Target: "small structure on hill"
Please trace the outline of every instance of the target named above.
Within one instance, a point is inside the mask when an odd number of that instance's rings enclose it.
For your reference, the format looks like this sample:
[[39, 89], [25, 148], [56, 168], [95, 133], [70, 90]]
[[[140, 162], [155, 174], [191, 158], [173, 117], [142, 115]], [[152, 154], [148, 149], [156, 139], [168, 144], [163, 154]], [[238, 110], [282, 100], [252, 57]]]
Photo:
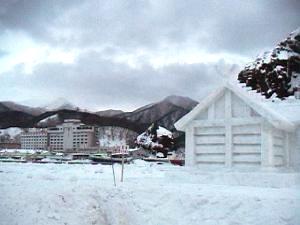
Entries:
[[136, 144], [140, 147], [142, 147], [145, 149], [150, 150], [154, 152], [160, 152], [164, 154], [164, 157], [168, 157], [167, 156], [168, 151], [172, 149], [173, 145], [174, 145], [172, 132], [163, 127], [159, 126], [155, 123], [153, 123], [147, 130], [138, 136], [136, 140]]
[[245, 87], [227, 82], [224, 86], [215, 91], [210, 96], [205, 99], [189, 113], [179, 120], [175, 125], [178, 130], [185, 131], [186, 141], [185, 158], [187, 166], [214, 165], [222, 165], [228, 167], [237, 167], [241, 165], [246, 166], [250, 165], [259, 168], [278, 168], [291, 167], [300, 171], [300, 100], [296, 99], [292, 96], [285, 100], [275, 99], [266, 99], [255, 91], [251, 91]]

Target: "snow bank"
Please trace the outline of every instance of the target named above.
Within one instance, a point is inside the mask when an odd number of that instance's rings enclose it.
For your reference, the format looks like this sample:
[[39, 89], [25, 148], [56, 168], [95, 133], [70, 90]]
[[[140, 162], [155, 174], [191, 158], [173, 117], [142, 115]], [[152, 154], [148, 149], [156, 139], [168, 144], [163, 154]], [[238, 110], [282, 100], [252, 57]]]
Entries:
[[49, 152], [45, 150], [41, 150], [27, 149], [2, 149], [1, 151], [0, 149], [0, 153], [15, 153], [30, 154], [40, 153], [42, 154], [47, 153]]
[[[300, 224], [300, 216], [298, 212], [300, 208], [300, 198], [299, 187], [293, 187], [275, 188], [268, 185], [264, 187], [258, 187], [252, 184], [244, 186], [231, 181], [228, 177], [241, 177], [237, 180], [243, 181], [242, 178], [255, 181], [264, 180], [260, 177], [268, 176], [268, 173], [252, 173], [256, 178], [249, 178], [250, 173], [212, 172], [203, 172], [186, 168], [145, 163], [138, 160], [135, 164], [125, 165], [125, 176], [124, 183], [120, 183], [121, 165], [114, 165], [118, 187], [114, 187], [111, 166], [95, 165], [63, 165], [49, 164], [45, 165], [29, 164], [10, 164], [0, 163], [0, 225], [14, 224], [29, 225], [37, 224], [42, 225], [77, 225], [86, 224], [103, 225], [107, 224], [114, 225], [120, 224], [125, 225], [180, 225], [184, 224], [219, 225], [264, 225], [268, 224], [277, 225], [286, 224], [295, 225]], [[284, 182], [286, 173], [276, 178], [270, 173], [274, 180], [278, 179]]]

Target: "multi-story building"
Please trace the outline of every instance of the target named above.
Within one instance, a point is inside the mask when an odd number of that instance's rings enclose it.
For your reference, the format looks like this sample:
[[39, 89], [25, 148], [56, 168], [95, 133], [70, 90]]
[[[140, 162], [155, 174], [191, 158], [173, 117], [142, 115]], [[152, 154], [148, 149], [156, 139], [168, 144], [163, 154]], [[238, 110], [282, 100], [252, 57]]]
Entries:
[[22, 149], [38, 149], [40, 150], [47, 149], [48, 143], [48, 139], [47, 130], [43, 129], [33, 129], [35, 128], [27, 130], [24, 132], [22, 132], [20, 136], [21, 146]]
[[55, 151], [68, 151], [85, 150], [89, 150], [95, 148], [96, 144], [95, 133], [94, 127], [82, 124], [80, 120], [65, 120], [63, 124], [55, 127], [51, 127], [45, 130], [31, 129], [26, 131], [21, 134], [21, 148], [26, 149], [47, 149]]
[[54, 127], [48, 128], [48, 141], [49, 139], [48, 146], [49, 150], [63, 150], [64, 136], [64, 131], [62, 126], [56, 126], [58, 127]]
[[63, 124], [52, 128], [48, 128], [49, 144], [49, 150], [62, 150], [66, 151], [90, 149], [96, 145], [95, 136], [95, 130], [93, 126], [89, 126], [81, 123], [80, 120], [76, 120], [72, 119], [73, 120], [65, 120]]

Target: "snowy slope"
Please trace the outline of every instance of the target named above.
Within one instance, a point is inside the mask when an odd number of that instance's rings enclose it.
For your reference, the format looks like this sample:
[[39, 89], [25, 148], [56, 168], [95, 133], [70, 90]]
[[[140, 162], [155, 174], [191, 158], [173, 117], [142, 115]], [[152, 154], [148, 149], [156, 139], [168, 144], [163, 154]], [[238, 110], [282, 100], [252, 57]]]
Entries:
[[128, 129], [115, 126], [103, 126], [96, 128], [98, 129], [97, 136], [100, 147], [109, 147], [107, 148], [114, 147], [118, 147], [128, 145], [133, 147], [135, 145], [134, 141], [138, 135], [137, 133]]

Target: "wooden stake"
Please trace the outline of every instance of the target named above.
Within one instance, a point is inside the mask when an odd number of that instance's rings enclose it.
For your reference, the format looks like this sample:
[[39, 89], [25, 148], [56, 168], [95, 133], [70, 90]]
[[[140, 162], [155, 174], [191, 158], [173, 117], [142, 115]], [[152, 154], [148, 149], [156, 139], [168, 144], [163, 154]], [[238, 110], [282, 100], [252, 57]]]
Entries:
[[121, 182], [123, 182], [123, 178], [124, 168], [124, 155], [122, 152], [122, 167], [121, 178]]
[[114, 185], [116, 187], [115, 172], [114, 171], [113, 161], [111, 156], [112, 169], [113, 173]]

